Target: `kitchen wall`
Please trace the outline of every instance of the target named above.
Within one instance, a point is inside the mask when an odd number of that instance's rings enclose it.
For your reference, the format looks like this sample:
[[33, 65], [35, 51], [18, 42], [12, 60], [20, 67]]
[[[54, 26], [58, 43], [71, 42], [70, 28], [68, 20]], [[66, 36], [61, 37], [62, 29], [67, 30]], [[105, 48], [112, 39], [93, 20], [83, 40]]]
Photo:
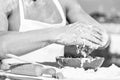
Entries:
[[115, 13], [116, 11], [119, 12], [120, 10], [120, 0], [78, 0], [81, 5], [86, 12], [90, 13], [94, 11], [99, 11], [97, 10], [102, 11], [104, 11], [106, 13], [112, 13], [110, 12]]

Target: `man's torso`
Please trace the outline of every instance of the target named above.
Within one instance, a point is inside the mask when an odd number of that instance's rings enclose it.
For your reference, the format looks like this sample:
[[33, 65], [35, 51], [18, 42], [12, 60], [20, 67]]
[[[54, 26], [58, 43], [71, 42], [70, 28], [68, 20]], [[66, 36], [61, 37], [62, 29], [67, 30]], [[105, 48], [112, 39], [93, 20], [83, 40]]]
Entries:
[[[28, 19], [42, 22], [52, 24], [58, 23], [58, 24], [62, 22], [62, 18], [60, 13], [59, 12], [58, 8], [57, 7], [53, 1], [54, 0], [35, 0], [37, 1], [29, 0], [23, 0], [24, 2], [23, 1], [24, 13], [25, 19]], [[20, 21], [20, 15], [21, 17], [19, 5], [19, 0], [11, 0], [11, 2], [9, 1], [11, 3], [7, 3], [9, 4], [7, 8], [7, 10], [10, 10], [9, 16], [10, 15], [8, 18], [9, 26], [8, 25], [10, 32], [11, 30], [14, 31], [19, 31]], [[62, 2], [61, 0], [59, 1], [64, 12], [65, 14], [65, 9], [63, 4], [60, 2]], [[10, 8], [12, 9], [9, 9]]]

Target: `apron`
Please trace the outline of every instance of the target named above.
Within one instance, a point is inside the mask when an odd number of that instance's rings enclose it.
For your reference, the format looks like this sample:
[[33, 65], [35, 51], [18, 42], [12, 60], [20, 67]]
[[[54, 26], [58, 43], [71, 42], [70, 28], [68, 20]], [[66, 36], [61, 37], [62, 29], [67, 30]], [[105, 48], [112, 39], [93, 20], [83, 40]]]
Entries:
[[[51, 44], [47, 46], [38, 50], [34, 51], [31, 52], [22, 56], [19, 57], [22, 58], [25, 60], [33, 62], [54, 62], [56, 61], [56, 57], [59, 56], [63, 56], [64, 54], [64, 47], [63, 45], [55, 44]], [[42, 29], [53, 27], [65, 26], [66, 24], [66, 19], [62, 8], [58, 0], [53, 0], [53, 1], [57, 8], [61, 16], [62, 20], [62, 22], [58, 24], [59, 23], [55, 24], [51, 24], [38, 21], [33, 20], [25, 19], [24, 12], [23, 4], [22, 0], [19, 0], [20, 16], [21, 26], [20, 24], [20, 29], [19, 31], [21, 32], [33, 30]], [[2, 62], [9, 64], [18, 63], [24, 63], [24, 62], [14, 59], [7, 59]]]

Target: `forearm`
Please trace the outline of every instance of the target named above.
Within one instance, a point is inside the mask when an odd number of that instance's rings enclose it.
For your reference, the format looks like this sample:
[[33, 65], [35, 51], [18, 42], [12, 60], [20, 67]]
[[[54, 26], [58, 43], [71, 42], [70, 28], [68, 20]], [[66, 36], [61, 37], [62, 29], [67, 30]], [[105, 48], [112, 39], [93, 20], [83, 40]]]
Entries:
[[[67, 14], [69, 22], [72, 23], [79, 21], [83, 23], [92, 24], [97, 25], [101, 25], [89, 15], [84, 11], [78, 3], [75, 3], [74, 6], [69, 6], [67, 7], [68, 11]], [[72, 4], [72, 3], [71, 2], [71, 4]], [[70, 5], [70, 4], [69, 3], [69, 5]]]
[[[75, 12], [77, 13], [76, 17], [73, 18], [77, 18], [72, 20], [76, 21], [75, 20], [86, 23], [93, 25], [97, 25], [100, 26], [100, 23], [99, 23], [95, 20], [89, 15], [84, 11], [82, 10], [78, 11], [80, 12]], [[79, 13], [79, 14], [78, 15], [78, 13]]]
[[5, 57], [3, 56], [6, 56], [3, 54], [8, 54], [8, 53], [16, 55], [22, 55], [27, 53], [38, 49], [46, 46], [54, 42], [55, 42], [56, 38], [59, 33], [57, 30], [58, 29], [53, 28], [49, 29], [37, 30], [25, 32], [1, 32], [0, 41], [0, 48], [1, 56]]

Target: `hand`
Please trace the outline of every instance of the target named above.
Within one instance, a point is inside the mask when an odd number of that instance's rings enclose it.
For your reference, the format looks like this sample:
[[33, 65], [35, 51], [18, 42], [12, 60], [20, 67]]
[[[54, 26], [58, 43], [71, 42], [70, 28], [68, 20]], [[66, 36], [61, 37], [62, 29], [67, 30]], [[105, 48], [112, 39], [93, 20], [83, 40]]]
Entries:
[[37, 76], [41, 76], [43, 74], [51, 75], [53, 78], [62, 79], [64, 78], [63, 74], [60, 72], [55, 72], [57, 71], [53, 68], [40, 68], [38, 65], [36, 68], [36, 74]]
[[98, 26], [94, 26], [87, 24], [79, 22], [75, 22], [77, 23], [71, 24], [69, 25], [64, 28], [63, 27], [63, 32], [59, 35], [57, 39], [59, 40], [57, 42], [62, 44], [69, 45], [83, 45], [83, 44], [91, 48], [92, 48], [96, 49], [100, 47], [100, 48], [105, 47], [109, 40], [109, 38], [106, 32], [99, 27]]

